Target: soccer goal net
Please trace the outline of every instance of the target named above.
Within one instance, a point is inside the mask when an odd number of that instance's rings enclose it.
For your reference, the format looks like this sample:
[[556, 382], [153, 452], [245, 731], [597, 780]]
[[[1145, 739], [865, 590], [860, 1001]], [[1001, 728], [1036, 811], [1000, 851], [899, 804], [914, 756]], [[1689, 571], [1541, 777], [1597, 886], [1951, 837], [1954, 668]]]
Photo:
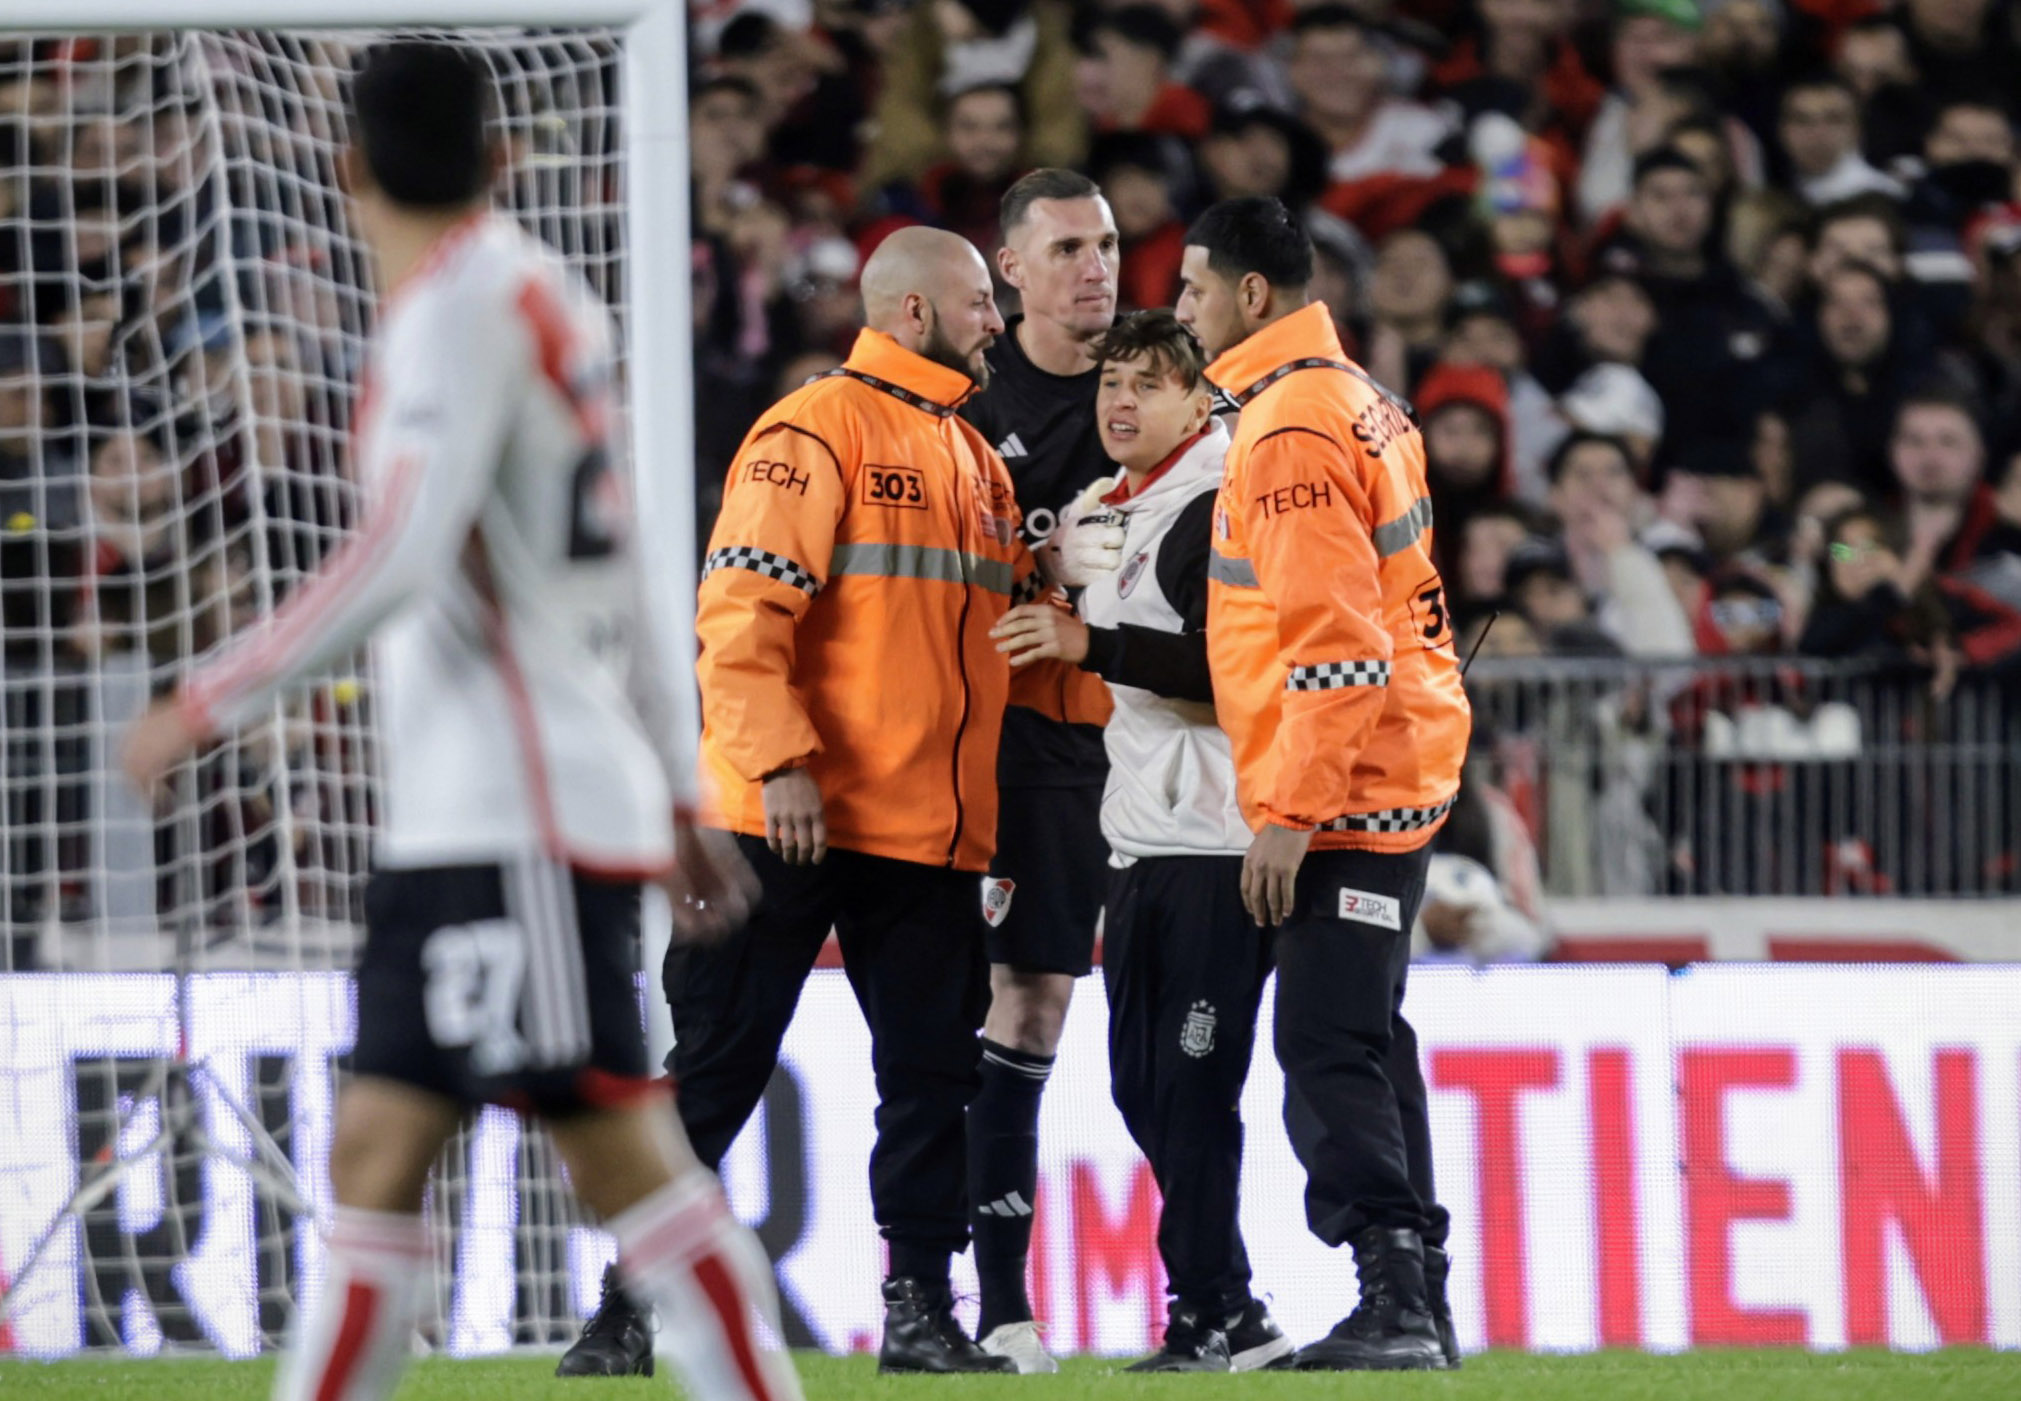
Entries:
[[[152, 804], [124, 786], [117, 759], [125, 725], [208, 653], [282, 603], [354, 525], [359, 505], [347, 438], [375, 302], [372, 268], [350, 224], [340, 177], [346, 79], [370, 31], [174, 29], [145, 34], [0, 33], [0, 556], [4, 556], [4, 811], [0, 811], [0, 1352], [205, 1347], [242, 1355], [272, 1344], [321, 1275], [313, 1213], [327, 1211], [329, 1114], [354, 1016], [345, 975], [355, 956], [375, 808], [373, 690], [365, 660], [285, 697], [264, 721], [208, 749]], [[591, 1306], [607, 1245], [576, 1208], [545, 1138], [491, 1112], [447, 1151], [428, 1198], [438, 1246], [430, 1343], [459, 1352], [558, 1342]], [[623, 29], [496, 28], [455, 31], [496, 73], [506, 165], [495, 195], [607, 298], [629, 345]]]

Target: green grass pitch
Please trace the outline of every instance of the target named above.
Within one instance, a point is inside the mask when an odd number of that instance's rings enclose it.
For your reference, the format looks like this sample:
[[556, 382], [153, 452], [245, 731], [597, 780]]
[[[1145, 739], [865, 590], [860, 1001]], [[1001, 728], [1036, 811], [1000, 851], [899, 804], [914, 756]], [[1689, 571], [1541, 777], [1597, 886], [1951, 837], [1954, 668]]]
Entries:
[[[1912, 1355], [1869, 1351], [1829, 1354], [1776, 1351], [1705, 1352], [1663, 1357], [1625, 1352], [1562, 1357], [1509, 1354], [1474, 1356], [1460, 1373], [1390, 1376], [1269, 1374], [1143, 1378], [1121, 1375], [1118, 1363], [1076, 1359], [1055, 1377], [879, 1378], [870, 1359], [803, 1356], [800, 1365], [809, 1401], [916, 1401], [953, 1396], [961, 1401], [1064, 1401], [1068, 1398], [1281, 1401], [1369, 1398], [1491, 1398], [1495, 1401], [1970, 1401], [2021, 1398], [2021, 1355], [1974, 1349]], [[272, 1363], [182, 1359], [0, 1363], [0, 1398], [11, 1401], [95, 1398], [99, 1401], [249, 1401], [267, 1396]], [[398, 1395], [399, 1401], [629, 1401], [675, 1395], [668, 1380], [556, 1381], [550, 1356], [463, 1361], [431, 1358], [414, 1366]]]

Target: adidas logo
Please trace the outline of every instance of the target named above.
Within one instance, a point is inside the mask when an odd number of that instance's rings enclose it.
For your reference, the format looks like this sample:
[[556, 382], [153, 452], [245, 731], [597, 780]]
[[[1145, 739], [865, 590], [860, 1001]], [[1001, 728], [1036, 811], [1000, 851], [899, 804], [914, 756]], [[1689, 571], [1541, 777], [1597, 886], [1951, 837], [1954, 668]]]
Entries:
[[1011, 1218], [1027, 1217], [1033, 1214], [1033, 1207], [1026, 1202], [1020, 1193], [1014, 1190], [999, 1200], [985, 1204], [978, 1208], [978, 1214]]
[[1014, 432], [996, 447], [1001, 457], [1007, 460], [1013, 458], [1020, 458], [1028, 455], [1028, 451], [1018, 435]]

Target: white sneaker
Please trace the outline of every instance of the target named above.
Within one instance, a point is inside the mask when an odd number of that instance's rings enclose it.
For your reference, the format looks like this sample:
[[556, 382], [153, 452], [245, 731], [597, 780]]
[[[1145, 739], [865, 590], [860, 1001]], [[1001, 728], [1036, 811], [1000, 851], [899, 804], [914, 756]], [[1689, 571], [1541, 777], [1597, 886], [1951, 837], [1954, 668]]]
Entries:
[[980, 1341], [980, 1347], [988, 1354], [1012, 1358], [1019, 1374], [1052, 1374], [1060, 1370], [1058, 1361], [1046, 1350], [1040, 1326], [1031, 1320], [1001, 1325]]

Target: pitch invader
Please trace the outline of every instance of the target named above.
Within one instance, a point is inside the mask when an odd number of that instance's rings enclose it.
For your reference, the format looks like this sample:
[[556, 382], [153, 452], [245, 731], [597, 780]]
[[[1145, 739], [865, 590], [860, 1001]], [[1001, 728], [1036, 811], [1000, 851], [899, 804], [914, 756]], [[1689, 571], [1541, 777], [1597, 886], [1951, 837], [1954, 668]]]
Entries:
[[635, 991], [642, 883], [663, 879], [686, 937], [720, 936], [749, 909], [749, 873], [734, 852], [699, 835], [688, 815], [692, 767], [677, 749], [679, 692], [653, 660], [622, 481], [610, 459], [611, 327], [589, 288], [562, 275], [549, 251], [487, 205], [500, 155], [486, 128], [494, 102], [488, 70], [467, 48], [406, 41], [369, 49], [354, 79], [346, 180], [386, 293], [359, 414], [354, 457], [368, 505], [359, 532], [282, 609], [137, 721], [125, 751], [128, 774], [149, 788], [202, 742], [268, 714], [276, 694], [373, 642], [385, 795], [360, 968], [354, 1073], [340, 1097], [329, 1168], [335, 1198], [322, 1291], [300, 1323], [273, 1393], [284, 1401], [376, 1401], [391, 1395], [409, 1356], [433, 1254], [420, 1210], [429, 1166], [471, 1109], [497, 1102], [544, 1118], [580, 1197], [608, 1223], [630, 1287], [656, 1305], [689, 1395], [714, 1401], [787, 1401], [801, 1394], [791, 1364], [762, 1340], [758, 1318], [778, 1336], [775, 1287], [763, 1249], [730, 1215], [716, 1180], [699, 1165], [649, 1071]]
[[[992, 1001], [984, 1028], [982, 1088], [968, 1110], [969, 1198], [981, 1299], [977, 1334], [985, 1350], [1014, 1359], [1023, 1373], [1056, 1371], [1033, 1319], [1025, 1282], [1037, 1185], [1037, 1128], [1042, 1091], [1051, 1072], [1075, 980], [1090, 971], [1107, 854], [1099, 817], [1106, 763], [1101, 732], [1014, 708], [1005, 717], [998, 769], [1000, 800], [996, 853], [983, 889]], [[999, 272], [1021, 296], [1022, 310], [987, 353], [991, 387], [962, 410], [999, 452], [1011, 474], [1028, 541], [1046, 563], [1044, 547], [1090, 483], [1112, 471], [1094, 424], [1096, 366], [1090, 346], [1114, 321], [1120, 251], [1113, 217], [1095, 182], [1073, 171], [1040, 168], [1017, 181], [1002, 199]], [[1070, 586], [1084, 581], [1070, 569], [1061, 575], [1056, 557], [1048, 569]]]
[[1163, 1347], [1131, 1371], [1244, 1371], [1281, 1364], [1295, 1349], [1250, 1290], [1251, 1270], [1238, 1219], [1244, 1130], [1238, 1105], [1250, 1066], [1259, 1001], [1272, 964], [1272, 936], [1246, 917], [1240, 880], [1250, 833], [1236, 798], [1236, 777], [1227, 737], [1216, 723], [1205, 630], [1211, 523], [1230, 435], [1210, 416], [1214, 403], [1197, 343], [1168, 310], [1126, 317], [1098, 342], [1097, 419], [1106, 451], [1124, 473], [1100, 499], [1125, 530], [1120, 568], [1096, 574], [1079, 597], [1080, 620], [1055, 608], [1014, 609], [994, 630], [1016, 667], [1052, 657], [1095, 671], [1110, 685], [1115, 709], [1103, 735], [1111, 763], [1100, 818], [1112, 855], [1104, 914], [1103, 974], [1109, 997], [1109, 1045], [1113, 1097], [1164, 1196], [1157, 1237], [1172, 1297]]

